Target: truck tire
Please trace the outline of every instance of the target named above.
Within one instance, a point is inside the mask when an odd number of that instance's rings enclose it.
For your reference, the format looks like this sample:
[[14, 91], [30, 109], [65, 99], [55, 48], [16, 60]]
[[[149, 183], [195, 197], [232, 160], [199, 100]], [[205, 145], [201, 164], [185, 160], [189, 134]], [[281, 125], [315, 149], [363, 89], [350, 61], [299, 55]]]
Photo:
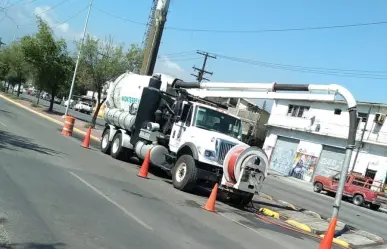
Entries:
[[107, 154], [109, 151], [111, 147], [111, 142], [109, 140], [109, 136], [110, 130], [109, 128], [105, 128], [102, 135], [101, 140], [101, 152], [104, 152], [102, 153]]
[[370, 209], [374, 211], [378, 211], [381, 206], [380, 204], [374, 204], [370, 203]]
[[117, 132], [113, 138], [112, 142], [111, 149], [110, 153], [112, 157], [116, 159], [120, 159], [124, 151], [123, 147], [121, 146], [122, 142], [122, 136], [121, 132]]
[[172, 170], [172, 178], [173, 186], [177, 189], [188, 192], [188, 191], [192, 191], [193, 189], [196, 185], [198, 170], [194, 159], [191, 155], [182, 155], [177, 160], [175, 165]]
[[255, 194], [251, 193], [247, 195], [241, 195], [233, 194], [230, 198], [229, 200], [231, 204], [237, 207], [242, 208], [251, 203], [254, 196], [254, 195]]
[[321, 193], [321, 192], [323, 189], [323, 184], [319, 182], [315, 182], [314, 184], [313, 191], [317, 193]]
[[363, 205], [364, 201], [364, 197], [360, 194], [355, 194], [353, 197], [352, 201], [354, 205], [361, 206]]

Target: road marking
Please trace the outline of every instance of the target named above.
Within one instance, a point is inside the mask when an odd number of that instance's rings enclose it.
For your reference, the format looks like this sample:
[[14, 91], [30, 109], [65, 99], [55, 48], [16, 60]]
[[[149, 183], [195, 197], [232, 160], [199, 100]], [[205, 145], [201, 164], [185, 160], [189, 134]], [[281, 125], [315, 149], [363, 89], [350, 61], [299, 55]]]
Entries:
[[218, 212], [219, 215], [241, 226], [250, 230], [251, 231], [256, 233], [259, 234], [259, 235], [269, 239], [284, 247], [290, 249], [294, 249], [294, 247], [288, 247], [290, 246], [282, 243], [277, 239], [273, 238], [267, 234], [259, 232], [259, 231], [242, 223], [231, 218], [222, 213]]
[[76, 174], [70, 171], [68, 172], [73, 175], [75, 177], [80, 181], [93, 190], [101, 196], [117, 207], [127, 215], [133, 219], [141, 225], [149, 230], [153, 230], [153, 228], [148, 225], [140, 219], [126, 209], [122, 206], [116, 202], [100, 191], [93, 186], [82, 178]]
[[4, 126], [5, 127], [6, 127], [8, 126], [0, 121], [0, 124]]

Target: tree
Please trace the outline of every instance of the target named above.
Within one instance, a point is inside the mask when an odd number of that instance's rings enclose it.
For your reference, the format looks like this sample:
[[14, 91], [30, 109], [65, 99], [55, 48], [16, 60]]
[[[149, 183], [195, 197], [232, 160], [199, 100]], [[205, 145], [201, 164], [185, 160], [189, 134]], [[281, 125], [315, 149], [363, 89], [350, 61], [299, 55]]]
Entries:
[[[1, 50], [0, 51], [0, 81], [6, 81], [10, 68], [9, 61], [8, 63], [6, 51], [7, 50], [3, 49]], [[5, 85], [3, 85], [3, 89], [1, 90], [5, 91]]]
[[12, 91], [13, 93], [14, 87], [17, 83], [18, 86], [17, 95], [19, 98], [20, 90], [22, 82], [26, 80], [29, 74], [28, 64], [27, 64], [21, 47], [21, 43], [19, 41], [15, 41], [5, 48], [5, 58], [8, 62], [9, 68], [7, 75], [7, 79], [12, 86], [13, 87]]
[[53, 32], [46, 22], [44, 22], [41, 18], [37, 17], [38, 31], [35, 35], [23, 37], [21, 41], [22, 45], [22, 50], [26, 59], [34, 68], [34, 82], [36, 83], [39, 90], [45, 90], [51, 94], [50, 105], [48, 111], [52, 111], [53, 109], [54, 99], [59, 90], [67, 84], [68, 84], [71, 76], [71, 72], [73, 68], [73, 61], [68, 52], [66, 43], [64, 39], [56, 40], [54, 39]]
[[131, 45], [127, 52], [126, 53], [126, 69], [131, 72], [135, 72], [137, 73], [140, 71], [144, 55], [144, 52], [138, 45], [132, 44]]
[[[128, 64], [126, 55], [123, 50], [123, 46], [113, 44], [113, 40], [110, 36], [104, 40], [91, 37], [89, 34], [85, 39], [82, 49], [82, 54], [79, 66], [79, 81], [87, 88], [97, 93], [97, 99], [96, 110], [93, 115], [92, 120], [92, 126], [94, 126], [96, 121], [99, 110], [104, 101], [102, 98], [102, 91], [106, 82], [126, 71]], [[79, 41], [77, 44], [78, 50], [80, 47]]]

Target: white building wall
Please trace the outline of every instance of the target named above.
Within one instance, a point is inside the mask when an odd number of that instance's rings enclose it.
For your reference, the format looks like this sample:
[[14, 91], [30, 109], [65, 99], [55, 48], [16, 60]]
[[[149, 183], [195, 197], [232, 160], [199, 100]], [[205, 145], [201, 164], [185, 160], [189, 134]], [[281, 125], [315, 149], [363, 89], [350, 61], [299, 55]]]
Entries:
[[[345, 149], [349, 126], [349, 116], [346, 105], [342, 103], [328, 103], [300, 101], [279, 100], [274, 103], [271, 112], [268, 122], [269, 130], [263, 148], [270, 158], [278, 137], [281, 136], [301, 140], [300, 145], [304, 142], [309, 142], [313, 144], [326, 145]], [[363, 140], [364, 145], [360, 150], [355, 164], [354, 171], [364, 174], [367, 169], [376, 170], [375, 180], [385, 182], [387, 171], [387, 120], [382, 126], [374, 122], [375, 113], [382, 113], [387, 114], [387, 108], [384, 107], [372, 106]], [[289, 104], [304, 106], [310, 106], [308, 113], [303, 117], [291, 117], [287, 115]], [[360, 139], [365, 123], [360, 122], [357, 134], [357, 140], [361, 140]], [[365, 105], [359, 105], [358, 112], [365, 113], [369, 112], [369, 106]], [[337, 108], [342, 110], [341, 115], [335, 115], [333, 110]], [[351, 168], [354, 164], [356, 150], [355, 149], [351, 160]], [[320, 131], [315, 130], [317, 124], [320, 124]], [[311, 118], [315, 116], [313, 124]], [[309, 146], [302, 146], [307, 148]]]

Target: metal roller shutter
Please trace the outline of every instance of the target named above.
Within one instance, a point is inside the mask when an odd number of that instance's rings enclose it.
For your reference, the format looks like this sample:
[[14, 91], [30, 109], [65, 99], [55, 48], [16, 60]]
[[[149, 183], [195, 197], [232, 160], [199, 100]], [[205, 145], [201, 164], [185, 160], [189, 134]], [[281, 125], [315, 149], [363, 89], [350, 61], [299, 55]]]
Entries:
[[270, 169], [279, 173], [283, 175], [289, 175], [290, 172], [292, 168], [293, 161], [295, 157], [299, 140], [283, 137], [278, 137], [277, 140], [276, 144], [271, 157], [270, 164]]
[[315, 176], [319, 176], [317, 175], [329, 177], [341, 171], [342, 167], [345, 157], [345, 151], [344, 149], [328, 146], [324, 146], [319, 158], [314, 175]]

